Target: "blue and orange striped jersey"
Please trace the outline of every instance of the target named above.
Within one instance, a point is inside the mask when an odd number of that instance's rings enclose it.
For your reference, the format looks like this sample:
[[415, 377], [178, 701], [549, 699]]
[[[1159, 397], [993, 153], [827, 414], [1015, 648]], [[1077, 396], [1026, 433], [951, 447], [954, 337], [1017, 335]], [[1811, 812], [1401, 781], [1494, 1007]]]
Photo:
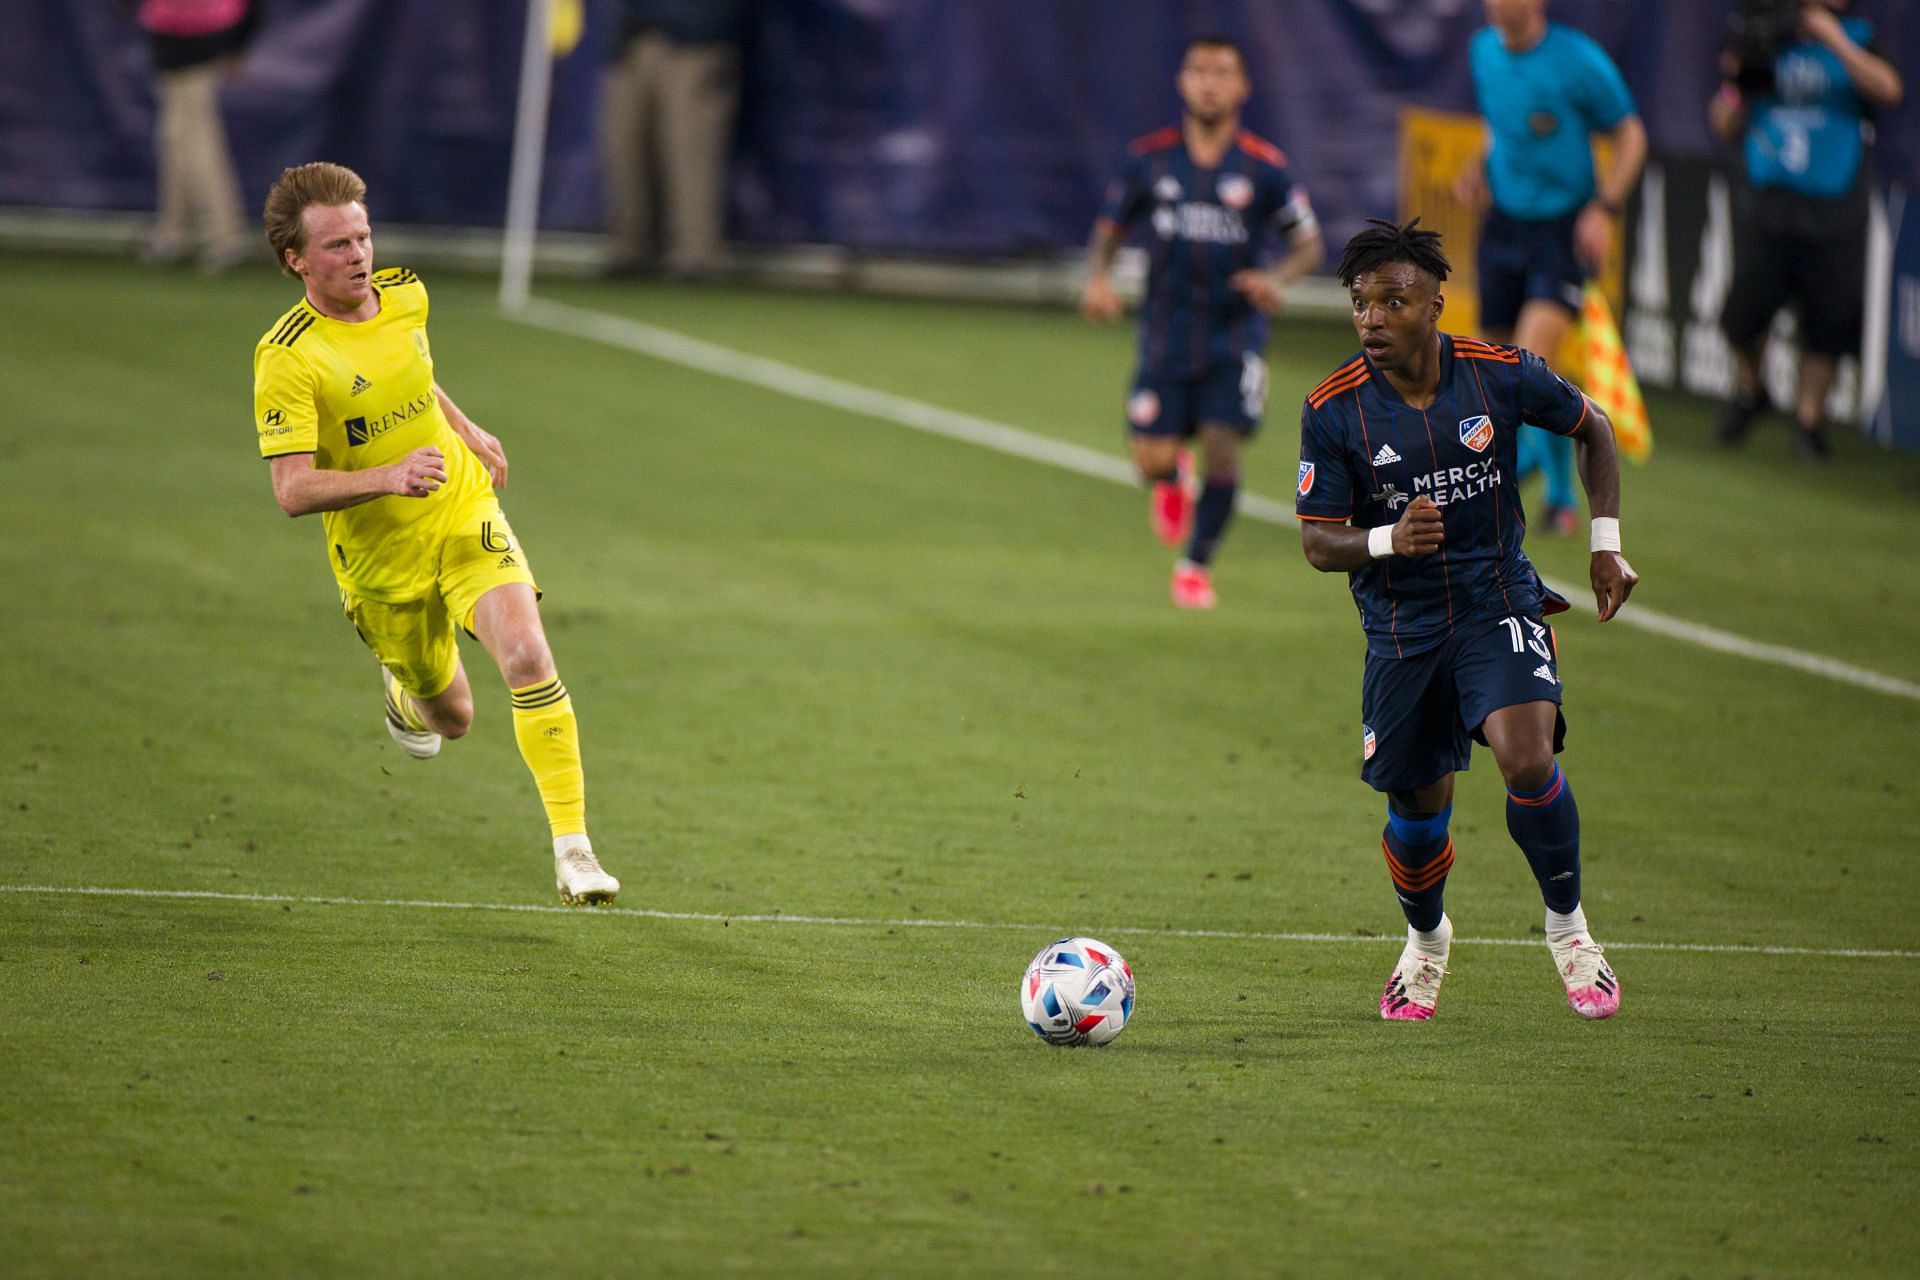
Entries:
[[1236, 271], [1263, 264], [1271, 237], [1314, 225], [1306, 191], [1291, 179], [1283, 153], [1252, 133], [1241, 131], [1216, 167], [1203, 169], [1195, 163], [1177, 126], [1135, 140], [1124, 172], [1109, 185], [1100, 217], [1126, 231], [1141, 224], [1150, 261], [1145, 302], [1140, 317], [1139, 341], [1142, 371], [1180, 377], [1198, 376], [1208, 366], [1265, 348], [1268, 319], [1227, 284]]
[[1442, 508], [1446, 540], [1442, 550], [1420, 557], [1388, 556], [1350, 574], [1350, 584], [1373, 655], [1391, 658], [1414, 656], [1441, 643], [1457, 627], [1501, 615], [1559, 611], [1566, 603], [1545, 590], [1522, 547], [1526, 524], [1517, 485], [1516, 440], [1523, 422], [1565, 435], [1576, 431], [1589, 409], [1585, 397], [1530, 351], [1442, 334], [1438, 396], [1425, 410], [1412, 408], [1363, 354], [1357, 354], [1310, 392], [1303, 405], [1296, 512], [1300, 518], [1369, 528], [1397, 522], [1412, 499], [1425, 495]]

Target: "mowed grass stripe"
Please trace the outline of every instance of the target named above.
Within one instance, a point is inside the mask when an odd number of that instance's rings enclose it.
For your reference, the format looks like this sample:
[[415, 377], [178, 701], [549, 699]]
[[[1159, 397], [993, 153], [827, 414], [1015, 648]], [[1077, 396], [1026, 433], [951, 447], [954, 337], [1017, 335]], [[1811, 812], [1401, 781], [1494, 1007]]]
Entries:
[[[983, 418], [818, 373], [618, 315], [536, 298], [508, 315], [534, 327], [593, 340], [797, 398], [878, 419], [1130, 487], [1138, 482], [1131, 465], [1114, 455]], [[1920, 684], [1826, 656], [1757, 640], [1632, 604], [1617, 617], [1621, 623], [1709, 650], [1795, 670], [1891, 696], [1920, 702]], [[1242, 493], [1238, 510], [1245, 517], [1273, 524], [1292, 524], [1295, 518], [1289, 505], [1261, 495]], [[1574, 601], [1583, 598], [1587, 588], [1547, 578], [1547, 586]]]
[[[587, 909], [551, 904], [469, 902], [425, 899], [369, 899], [356, 897], [95, 886], [21, 885], [0, 885], [0, 892], [12, 894], [305, 905], [373, 908], [611, 916], [680, 921], [866, 928], [899, 928], [1004, 931], [1065, 934], [1065, 925], [919, 918], [878, 918], [808, 915], [771, 912], [750, 914], [661, 910], [613, 906]], [[1605, 944], [1611, 950], [1855, 959], [1920, 959], [1920, 951], [1913, 950], [1626, 941]], [[1116, 936], [1308, 943], [1401, 943], [1397, 935], [1208, 929], [1140, 926], [1111, 926], [1100, 931]], [[1541, 938], [1460, 937], [1455, 941], [1472, 946], [1539, 947]]]

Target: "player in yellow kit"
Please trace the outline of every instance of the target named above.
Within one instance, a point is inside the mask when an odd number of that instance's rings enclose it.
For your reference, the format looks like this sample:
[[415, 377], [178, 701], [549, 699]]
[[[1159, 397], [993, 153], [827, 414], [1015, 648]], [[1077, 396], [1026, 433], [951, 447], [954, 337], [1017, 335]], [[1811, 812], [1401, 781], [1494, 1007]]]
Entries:
[[289, 517], [321, 513], [328, 555], [346, 614], [382, 665], [389, 733], [408, 755], [428, 759], [470, 727], [474, 701], [455, 641], [456, 624], [478, 639], [498, 665], [510, 691], [516, 740], [538, 788], [552, 830], [556, 880], [562, 900], [576, 904], [611, 903], [620, 884], [600, 867], [587, 835], [577, 720], [543, 632], [534, 577], [494, 494], [507, 481], [508, 465], [499, 441], [468, 418], [436, 383], [426, 329], [426, 288], [404, 267], [375, 272], [363, 180], [343, 166], [317, 162], [286, 170], [269, 193], [265, 209], [266, 234], [283, 271], [304, 281], [305, 297], [271, 326], [254, 350], [255, 418], [261, 454], [270, 461], [274, 496]]

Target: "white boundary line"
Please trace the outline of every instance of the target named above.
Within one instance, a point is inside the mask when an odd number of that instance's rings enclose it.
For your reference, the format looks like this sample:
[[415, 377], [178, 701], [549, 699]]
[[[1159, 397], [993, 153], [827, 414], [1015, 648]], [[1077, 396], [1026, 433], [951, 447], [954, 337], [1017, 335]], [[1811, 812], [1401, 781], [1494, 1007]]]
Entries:
[[[1132, 487], [1138, 482], [1131, 465], [1117, 456], [956, 411], [816, 373], [777, 360], [756, 356], [621, 316], [535, 298], [507, 314], [529, 325], [614, 346], [793, 397]], [[1817, 654], [1755, 640], [1632, 604], [1617, 617], [1618, 622], [1710, 650], [1791, 669], [1891, 696], [1920, 701], [1920, 684]], [[1272, 524], [1295, 523], [1290, 506], [1260, 495], [1242, 494], [1238, 511], [1246, 517]], [[1548, 580], [1549, 587], [1570, 599], [1579, 599], [1584, 589]]]
[[[681, 921], [867, 928], [900, 928], [1022, 932], [1037, 935], [1062, 936], [1058, 925], [917, 918], [900, 919], [797, 915], [781, 913], [735, 914], [711, 912], [680, 912], [624, 907], [585, 908], [544, 904], [487, 903], [405, 899], [366, 899], [337, 896], [251, 893], [116, 887], [0, 884], [0, 894], [176, 900], [373, 908], [609, 916]], [[1608, 949], [1717, 954], [1835, 958], [1920, 959], [1920, 951], [1911, 950], [1682, 943], [1607, 942]], [[1400, 936], [1131, 926], [1102, 928], [1102, 935], [1311, 943], [1401, 944]], [[1539, 947], [1542, 938], [1460, 938], [1455, 941], [1474, 946]]]

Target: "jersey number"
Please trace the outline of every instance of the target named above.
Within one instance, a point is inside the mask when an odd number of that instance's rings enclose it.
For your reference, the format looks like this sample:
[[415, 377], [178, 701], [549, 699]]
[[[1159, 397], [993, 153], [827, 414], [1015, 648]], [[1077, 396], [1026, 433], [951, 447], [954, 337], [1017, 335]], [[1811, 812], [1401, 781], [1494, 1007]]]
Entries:
[[1239, 386], [1244, 414], [1257, 420], [1263, 413], [1268, 390], [1268, 369], [1265, 361], [1257, 353], [1247, 352], [1243, 354], [1243, 366]]
[[[1509, 616], [1500, 621], [1508, 629], [1513, 653], [1520, 653], [1529, 648], [1545, 660], [1552, 661], [1554, 656], [1546, 642], [1547, 630], [1542, 624], [1526, 619]], [[1523, 631], [1522, 622], [1531, 632], [1530, 636]]]

